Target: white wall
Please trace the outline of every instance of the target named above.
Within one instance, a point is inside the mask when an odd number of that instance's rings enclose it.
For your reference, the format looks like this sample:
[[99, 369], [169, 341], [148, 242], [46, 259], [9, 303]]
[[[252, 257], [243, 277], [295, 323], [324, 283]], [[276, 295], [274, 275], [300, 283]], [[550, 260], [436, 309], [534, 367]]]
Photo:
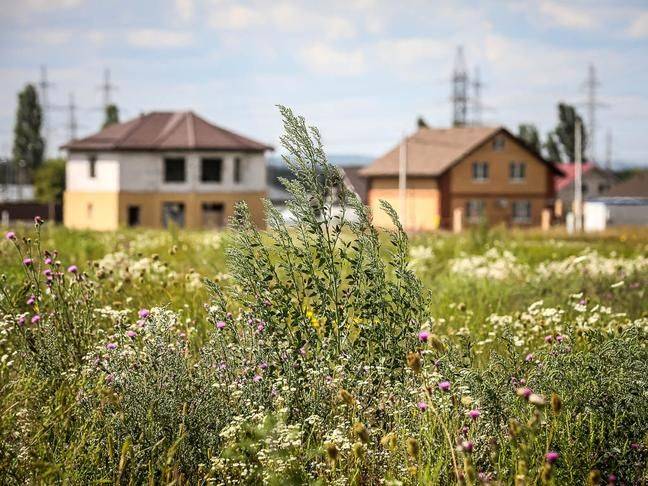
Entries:
[[[266, 190], [266, 157], [262, 154], [207, 152], [194, 153], [180, 152], [155, 153], [151, 152], [120, 152], [97, 154], [96, 178], [89, 178], [89, 170], [88, 153], [70, 153], [66, 168], [66, 186], [68, 190], [79, 191], [176, 192], [216, 192], [261, 191]], [[186, 182], [182, 183], [164, 183], [164, 165], [163, 161], [165, 157], [185, 157]], [[205, 183], [200, 180], [201, 158], [219, 158], [223, 160], [221, 183]], [[242, 179], [240, 183], [234, 183], [234, 160], [237, 156], [242, 160]]]
[[[261, 191], [266, 189], [266, 158], [260, 154], [206, 152], [196, 153], [177, 153], [169, 152], [164, 154], [148, 153], [139, 153], [121, 154], [120, 186], [122, 191], [141, 192], [145, 191], [158, 192], [216, 192]], [[186, 179], [184, 183], [164, 183], [164, 165], [163, 161], [165, 157], [185, 157], [185, 163]], [[218, 183], [205, 183], [200, 180], [201, 158], [219, 158], [223, 159], [222, 174], [222, 181]], [[238, 156], [242, 161], [242, 179], [240, 183], [234, 183], [234, 160]]]
[[99, 192], [104, 191], [119, 191], [119, 179], [120, 165], [118, 160], [114, 154], [97, 154], [95, 173], [96, 177], [90, 178], [89, 158], [89, 154], [83, 153], [73, 153], [69, 155], [66, 165], [66, 190], [73, 191]]

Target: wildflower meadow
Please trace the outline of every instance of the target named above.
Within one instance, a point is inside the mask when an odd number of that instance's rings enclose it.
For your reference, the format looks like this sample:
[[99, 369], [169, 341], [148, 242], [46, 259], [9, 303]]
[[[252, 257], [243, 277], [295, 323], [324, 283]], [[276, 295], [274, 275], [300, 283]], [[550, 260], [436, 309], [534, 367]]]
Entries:
[[0, 245], [0, 483], [5, 484], [389, 484], [627, 485], [648, 483], [648, 232], [623, 230], [587, 237], [478, 227], [462, 234], [405, 234], [392, 207], [382, 205], [393, 221], [392, 229], [375, 228], [368, 210], [345, 186], [338, 168], [328, 163], [318, 131], [283, 107], [285, 131], [282, 141], [294, 178], [285, 181], [294, 222], [289, 226], [276, 209], [266, 204], [267, 228], [254, 227], [245, 205], [239, 205], [226, 232], [130, 230], [103, 233], [66, 230], [38, 218], [33, 225], [8, 228]]

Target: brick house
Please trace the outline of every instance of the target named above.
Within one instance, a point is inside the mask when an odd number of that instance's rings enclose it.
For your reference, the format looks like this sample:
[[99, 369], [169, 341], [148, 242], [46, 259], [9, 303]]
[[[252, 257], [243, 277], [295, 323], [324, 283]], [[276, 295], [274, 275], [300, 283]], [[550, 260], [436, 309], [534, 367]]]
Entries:
[[460, 208], [465, 223], [474, 224], [484, 220], [491, 224], [504, 224], [508, 226], [539, 226], [543, 209], [552, 207], [554, 196], [554, 176], [561, 174], [560, 170], [503, 127], [459, 127], [444, 129], [434, 129], [423, 127], [361, 171], [368, 180], [368, 204], [373, 209], [375, 222], [380, 225], [389, 225], [386, 216], [379, 208], [379, 200], [383, 199], [399, 209], [399, 169], [401, 157], [406, 163], [406, 216], [405, 227], [410, 231], [451, 228], [454, 210]]
[[271, 147], [210, 123], [192, 112], [152, 112], [122, 123], [114, 124], [89, 137], [71, 141], [62, 147], [68, 154], [66, 166], [66, 190], [64, 196], [64, 223], [67, 227], [111, 230], [123, 226], [165, 227], [170, 224], [188, 228], [211, 228], [223, 226], [233, 211], [234, 203], [242, 200], [248, 203], [254, 222], [263, 225], [262, 198], [266, 196], [266, 153]]

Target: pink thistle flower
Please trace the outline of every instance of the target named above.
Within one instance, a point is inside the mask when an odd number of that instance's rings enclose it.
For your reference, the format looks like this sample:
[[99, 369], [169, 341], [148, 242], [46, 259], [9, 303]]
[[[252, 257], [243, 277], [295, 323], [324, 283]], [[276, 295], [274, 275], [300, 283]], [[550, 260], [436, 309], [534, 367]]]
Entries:
[[67, 269], [68, 272], [74, 274], [76, 274], [78, 271], [78, 267], [75, 265], [70, 265]]
[[259, 323], [257, 326], [257, 328], [258, 332], [262, 332], [263, 331], [265, 327], [263, 323]]
[[135, 331], [129, 330], [126, 332], [126, 336], [130, 338], [134, 338], [138, 335], [137, 334]]
[[608, 477], [608, 483], [609, 483], [613, 484], [617, 482], [618, 479], [616, 475], [614, 474], [610, 474]]
[[466, 453], [472, 453], [474, 449], [474, 445], [473, 442], [469, 441], [463, 441], [461, 444], [461, 449]]
[[48, 257], [47, 256], [44, 260], [44, 263], [48, 265], [51, 265], [53, 262], [52, 258]]
[[478, 419], [480, 415], [480, 411], [477, 409], [473, 409], [468, 412], [469, 417], [473, 420], [477, 420], [477, 417]]
[[560, 454], [556, 452], [552, 451], [549, 452], [545, 454], [545, 459], [546, 459], [548, 463], [552, 464], [557, 461], [560, 456]]
[[553, 336], [551, 335], [546, 335], [544, 339], [546, 343], [551, 343], [553, 340]]
[[303, 356], [307, 355], [306, 354], [306, 349], [305, 347], [301, 347], [299, 351], [299, 353]]
[[40, 315], [36, 314], [31, 318], [31, 323], [33, 324], [37, 324], [39, 323], [41, 319]]
[[49, 278], [52, 276], [52, 272], [51, 269], [45, 269], [42, 274]]
[[113, 350], [117, 348], [117, 344], [113, 342], [106, 344], [106, 348], [109, 350]]
[[256, 383], [260, 381], [261, 381], [262, 377], [258, 374], [253, 377], [253, 381]]
[[525, 358], [525, 362], [531, 362], [533, 359], [533, 355], [534, 354], [531, 353], [527, 354]]
[[260, 369], [265, 370], [268, 368], [268, 364], [264, 362], [259, 365]]
[[419, 409], [421, 412], [425, 412], [426, 411], [428, 407], [427, 403], [423, 402], [419, 402], [417, 405]]
[[28, 298], [28, 300], [26, 302], [27, 305], [32, 306], [35, 304], [36, 298], [33, 294]]
[[523, 388], [518, 388], [516, 391], [517, 395], [525, 398], [526, 399], [530, 398], [529, 397], [533, 392], [530, 388], [526, 387], [521, 387]]
[[556, 337], [556, 341], [560, 343], [561, 342], [564, 340], [564, 336], [561, 335], [557, 335]]
[[418, 333], [418, 337], [421, 342], [427, 342], [429, 338], [429, 332], [424, 330], [423, 330]]
[[446, 392], [448, 392], [449, 391], [451, 387], [451, 383], [448, 381], [443, 381], [438, 383], [438, 387], [441, 391]]
[[226, 327], [226, 323], [223, 321], [218, 321], [216, 324], [217, 329], [221, 330], [225, 328]]
[[16, 240], [16, 236], [15, 232], [11, 231], [7, 231], [5, 235], [6, 239], [14, 241]]
[[34, 224], [38, 226], [44, 223], [44, 219], [40, 216], [35, 216], [34, 219]]
[[149, 317], [150, 313], [151, 312], [147, 309], [143, 308], [138, 311], [138, 315], [141, 319], [145, 319]]
[[31, 258], [24, 258], [23, 260], [23, 264], [26, 266], [31, 266], [33, 263], [33, 259]]
[[26, 320], [25, 316], [20, 316], [18, 319], [18, 323], [20, 326], [24, 326], [26, 321]]

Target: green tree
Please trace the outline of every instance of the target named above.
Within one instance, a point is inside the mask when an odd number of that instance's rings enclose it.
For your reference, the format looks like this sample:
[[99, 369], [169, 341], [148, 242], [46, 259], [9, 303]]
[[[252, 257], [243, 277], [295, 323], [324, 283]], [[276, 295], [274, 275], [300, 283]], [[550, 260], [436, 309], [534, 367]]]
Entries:
[[531, 124], [520, 124], [518, 130], [518, 135], [527, 145], [538, 153], [542, 152], [541, 151], [541, 143], [538, 131], [535, 125]]
[[[26, 170], [30, 176], [42, 163], [45, 145], [44, 139], [41, 135], [42, 115], [42, 109], [39, 102], [36, 89], [32, 84], [28, 84], [18, 95], [18, 104], [14, 131], [13, 154], [14, 163], [17, 167], [19, 171]], [[19, 172], [19, 178], [23, 174]]]
[[65, 160], [58, 158], [56, 159], [49, 159], [35, 171], [34, 177], [34, 181], [36, 196], [39, 201], [45, 203], [58, 203], [62, 202], [63, 194], [65, 187]]
[[114, 104], [110, 104], [105, 107], [105, 120], [102, 128], [106, 128], [108, 126], [119, 122], [119, 111], [118, 107]]
[[581, 155], [584, 161], [584, 156], [587, 143], [585, 126], [582, 119], [573, 106], [563, 103], [559, 103], [558, 108], [559, 121], [555, 131], [568, 163], [573, 163], [575, 159], [575, 129], [576, 121], [579, 120], [581, 125]]
[[562, 162], [562, 157], [559, 144], [556, 136], [555, 132], [549, 132], [547, 135], [546, 140], [544, 144], [544, 148], [546, 153], [546, 157], [551, 161], [556, 162]]

